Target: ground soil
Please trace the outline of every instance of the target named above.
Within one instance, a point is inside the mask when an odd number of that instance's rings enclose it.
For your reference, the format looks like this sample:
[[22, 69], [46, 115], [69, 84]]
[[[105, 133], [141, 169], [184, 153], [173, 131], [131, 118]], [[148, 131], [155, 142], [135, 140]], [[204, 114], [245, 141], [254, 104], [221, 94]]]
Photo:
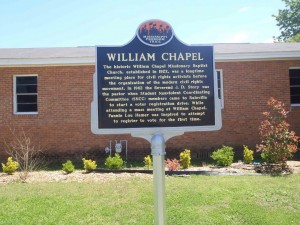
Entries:
[[[131, 173], [98, 173], [94, 172], [90, 173], [86, 173], [81, 170], [77, 170], [70, 174], [66, 174], [61, 171], [38, 171], [29, 173], [29, 174], [25, 182], [27, 183], [46, 182], [95, 182], [102, 183], [109, 182], [115, 180], [122, 179], [129, 179], [132, 177], [139, 177], [143, 179], [153, 179], [153, 174]], [[217, 172], [221, 174], [244, 175], [253, 175], [257, 174], [254, 165], [248, 165], [241, 163], [235, 163], [228, 167], [205, 166], [199, 167], [192, 167], [188, 170], [198, 171]], [[14, 175], [8, 175], [4, 173], [0, 173], [0, 185], [9, 183], [14, 182], [22, 182], [20, 175], [17, 171]], [[300, 173], [300, 161], [289, 161], [288, 165], [292, 172], [293, 173]]]

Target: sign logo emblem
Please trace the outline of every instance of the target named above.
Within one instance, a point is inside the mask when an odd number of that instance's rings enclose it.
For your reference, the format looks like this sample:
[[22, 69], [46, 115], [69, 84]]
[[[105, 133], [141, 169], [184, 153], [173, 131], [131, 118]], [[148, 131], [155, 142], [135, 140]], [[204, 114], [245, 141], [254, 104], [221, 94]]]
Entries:
[[137, 35], [140, 40], [140, 41], [149, 46], [155, 47], [164, 45], [168, 43], [172, 40], [174, 34], [172, 29], [170, 25], [167, 23], [163, 21], [159, 20], [150, 20], [145, 22], [140, 25], [137, 31]]

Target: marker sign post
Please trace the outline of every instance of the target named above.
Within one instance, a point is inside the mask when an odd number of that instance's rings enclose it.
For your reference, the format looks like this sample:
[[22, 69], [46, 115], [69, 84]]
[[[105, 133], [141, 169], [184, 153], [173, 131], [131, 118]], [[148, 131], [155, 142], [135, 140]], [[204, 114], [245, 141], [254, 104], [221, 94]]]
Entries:
[[165, 142], [170, 138], [187, 132], [198, 131], [213, 131], [221, 128], [221, 107], [217, 92], [217, 81], [215, 69], [213, 46], [209, 45], [185, 45], [177, 39], [170, 25], [162, 20], [149, 20], [140, 25], [133, 40], [124, 46], [96, 46], [96, 72], [94, 76], [94, 98], [91, 108], [91, 129], [94, 134], [130, 134], [135, 137], [141, 137], [147, 139], [151, 144], [154, 168], [155, 204], [155, 224], [165, 224], [166, 218], [165, 214], [164, 185], [164, 166]]

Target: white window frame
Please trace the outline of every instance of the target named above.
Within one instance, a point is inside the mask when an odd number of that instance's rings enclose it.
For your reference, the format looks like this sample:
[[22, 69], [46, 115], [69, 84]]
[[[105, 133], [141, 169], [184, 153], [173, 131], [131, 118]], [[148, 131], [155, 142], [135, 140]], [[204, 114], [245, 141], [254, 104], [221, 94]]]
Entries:
[[[38, 75], [36, 74], [22, 74], [18, 75], [14, 75], [13, 78], [13, 113], [17, 115], [34, 115], [38, 114], [38, 109], [37, 112], [18, 112], [17, 109], [17, 85], [16, 83], [17, 77], [38, 77]], [[37, 96], [37, 105], [38, 103], [38, 89], [36, 94]], [[38, 87], [38, 82], [37, 85]]]
[[[224, 109], [224, 95], [223, 80], [223, 70], [221, 69], [217, 69], [215, 70], [217, 74], [219, 71], [220, 75], [220, 88], [217, 83], [218, 89], [220, 89], [220, 93], [221, 97], [220, 95], [221, 99], [220, 98], [221, 102], [221, 109]], [[218, 77], [216, 73], [217, 79]]]
[[[300, 70], [300, 67], [291, 67], [290, 66], [289, 71], [293, 69], [295, 69]], [[291, 106], [294, 106], [292, 107], [296, 106], [300, 106], [300, 103], [292, 104], [291, 102]], [[291, 89], [291, 84], [290, 87]], [[289, 78], [290, 80], [290, 77]], [[290, 95], [290, 97], [291, 97], [291, 96]]]

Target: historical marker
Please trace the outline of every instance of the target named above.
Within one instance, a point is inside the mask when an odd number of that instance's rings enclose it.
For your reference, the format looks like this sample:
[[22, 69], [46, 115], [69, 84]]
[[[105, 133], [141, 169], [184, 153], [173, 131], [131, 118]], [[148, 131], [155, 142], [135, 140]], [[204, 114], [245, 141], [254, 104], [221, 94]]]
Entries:
[[217, 96], [217, 79], [214, 70], [214, 59], [213, 46], [199, 45], [188, 46], [182, 43], [177, 39], [170, 25], [164, 21], [156, 20], [150, 20], [140, 25], [135, 36], [131, 42], [124, 46], [96, 46], [96, 72], [94, 76], [94, 99], [91, 110], [91, 127], [93, 132], [97, 134], [131, 134], [132, 136], [146, 138], [151, 144], [151, 153], [153, 157], [154, 203], [154, 225], [165, 225], [167, 220], [165, 206], [165, 178], [164, 167], [165, 143], [167, 139], [188, 131], [205, 131], [221, 129], [221, 113], [220, 100]]
[[135, 36], [131, 42], [124, 46], [96, 46], [96, 72], [94, 80], [94, 101], [92, 105], [92, 129], [94, 133], [102, 134], [125, 133], [145, 133], [165, 132], [171, 129], [178, 132], [193, 131], [216, 130], [221, 128], [221, 116], [220, 101], [217, 96], [217, 85], [215, 72], [213, 45], [185, 45], [177, 39], [170, 25], [164, 21], [156, 20], [151, 20], [140, 25]]

